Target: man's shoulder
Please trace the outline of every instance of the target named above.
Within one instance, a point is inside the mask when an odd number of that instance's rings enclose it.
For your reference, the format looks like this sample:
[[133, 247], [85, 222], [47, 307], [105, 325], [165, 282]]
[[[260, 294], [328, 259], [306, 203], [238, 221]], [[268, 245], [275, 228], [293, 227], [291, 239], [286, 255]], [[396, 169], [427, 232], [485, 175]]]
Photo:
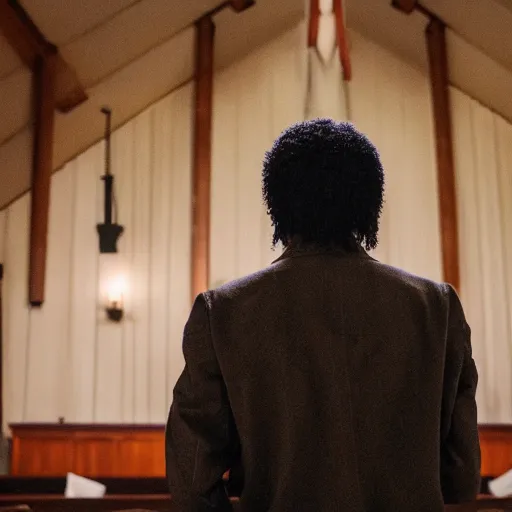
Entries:
[[270, 280], [275, 270], [272, 265], [247, 275], [229, 281], [209, 290], [206, 295], [211, 299], [219, 299], [239, 296], [241, 294], [246, 291], [260, 287], [266, 281]]
[[408, 271], [397, 267], [374, 260], [379, 272], [390, 280], [399, 282], [423, 289], [437, 290], [444, 293], [446, 290], [446, 284], [437, 281]]

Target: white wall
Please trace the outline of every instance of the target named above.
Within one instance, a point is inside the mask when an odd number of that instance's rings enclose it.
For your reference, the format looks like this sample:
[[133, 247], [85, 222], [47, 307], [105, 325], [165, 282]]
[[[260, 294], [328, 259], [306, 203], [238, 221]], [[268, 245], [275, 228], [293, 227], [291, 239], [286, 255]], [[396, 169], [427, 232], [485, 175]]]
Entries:
[[[6, 423], [23, 421], [54, 422], [63, 417], [69, 422], [165, 422], [174, 382], [182, 368], [181, 334], [190, 306], [190, 175], [192, 86], [187, 86], [166, 97], [113, 134], [112, 163], [116, 184], [119, 221], [126, 229], [120, 240], [118, 255], [99, 255], [96, 223], [102, 220], [103, 186], [99, 176], [103, 173], [103, 143], [98, 144], [69, 163], [52, 177], [46, 279], [46, 299], [42, 309], [27, 308], [29, 212], [30, 195], [25, 195], [0, 214], [0, 254], [5, 266], [3, 297], [4, 317], [4, 402]], [[105, 320], [100, 293], [106, 280], [118, 274], [127, 275], [128, 289], [125, 300], [126, 318], [118, 325]]]
[[441, 280], [442, 275], [435, 151], [431, 101], [428, 77], [383, 48], [351, 31], [353, 79], [350, 83], [350, 116], [356, 127], [367, 134], [379, 150], [386, 175], [385, 203], [380, 228], [380, 242], [374, 256], [382, 261], [435, 280]]
[[302, 27], [300, 26], [217, 75], [215, 80], [213, 126], [210, 281], [213, 286], [255, 271], [266, 266], [278, 257], [279, 253], [271, 250], [272, 232], [270, 221], [263, 206], [261, 188], [261, 170], [265, 151], [269, 149], [273, 141], [285, 127], [304, 118], [305, 76], [304, 44]]
[[472, 329], [473, 350], [480, 376], [477, 398], [479, 410], [479, 421], [483, 423], [512, 423], [512, 195], [512, 126], [503, 119], [456, 89], [451, 90], [458, 200], [461, 277], [461, 293], [469, 323]]

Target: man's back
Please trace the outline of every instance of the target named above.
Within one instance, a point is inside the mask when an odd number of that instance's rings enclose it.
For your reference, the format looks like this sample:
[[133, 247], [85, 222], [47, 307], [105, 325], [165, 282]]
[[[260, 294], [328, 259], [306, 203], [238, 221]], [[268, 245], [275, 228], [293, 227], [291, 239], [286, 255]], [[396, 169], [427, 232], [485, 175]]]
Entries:
[[[443, 510], [443, 502], [463, 502], [474, 498], [479, 477], [479, 455], [474, 402], [476, 375], [470, 352], [469, 335], [458, 298], [452, 290], [376, 262], [363, 251], [290, 251], [270, 268], [205, 295], [211, 347], [230, 408], [230, 417], [218, 432], [202, 434], [209, 445], [205, 459], [224, 450], [233, 465], [240, 454], [244, 477], [241, 511], [431, 511]], [[194, 429], [194, 415], [185, 406], [186, 412], [175, 410], [174, 418]], [[187, 385], [193, 376], [178, 381], [174, 403], [187, 396]], [[194, 472], [196, 483], [212, 470], [196, 460]], [[185, 332], [197, 332], [193, 314]], [[209, 416], [227, 415], [212, 404]], [[170, 450], [178, 450], [179, 436], [171, 441]], [[190, 344], [190, 358], [194, 357], [194, 345]]]

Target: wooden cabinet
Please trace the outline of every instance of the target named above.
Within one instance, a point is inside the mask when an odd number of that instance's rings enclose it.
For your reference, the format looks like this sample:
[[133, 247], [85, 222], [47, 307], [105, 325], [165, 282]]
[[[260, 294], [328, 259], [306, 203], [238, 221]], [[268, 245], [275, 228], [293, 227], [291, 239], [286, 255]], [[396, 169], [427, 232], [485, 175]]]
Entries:
[[11, 474], [21, 476], [64, 476], [68, 471], [89, 477], [164, 477], [165, 471], [164, 426], [124, 425], [45, 424], [10, 424], [12, 436]]
[[484, 425], [479, 428], [482, 462], [482, 468], [481, 472], [483, 476], [499, 476], [512, 468], [512, 425]]

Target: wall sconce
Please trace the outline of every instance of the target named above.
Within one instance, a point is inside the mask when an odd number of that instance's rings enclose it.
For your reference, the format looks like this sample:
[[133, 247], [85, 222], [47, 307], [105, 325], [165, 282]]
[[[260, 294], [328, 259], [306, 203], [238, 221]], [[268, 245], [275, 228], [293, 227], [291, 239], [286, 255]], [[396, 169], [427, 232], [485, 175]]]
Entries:
[[114, 177], [111, 172], [111, 110], [105, 107], [100, 110], [106, 116], [105, 135], [105, 173], [101, 178], [104, 183], [104, 222], [97, 225], [97, 230], [99, 237], [99, 243], [100, 253], [117, 253], [117, 242], [125, 228], [117, 223], [117, 211], [114, 193]]
[[108, 319], [115, 322], [120, 322], [124, 316], [123, 301], [124, 295], [126, 291], [126, 283], [124, 279], [120, 277], [118, 277], [109, 281], [107, 288], [107, 305], [105, 309]]

